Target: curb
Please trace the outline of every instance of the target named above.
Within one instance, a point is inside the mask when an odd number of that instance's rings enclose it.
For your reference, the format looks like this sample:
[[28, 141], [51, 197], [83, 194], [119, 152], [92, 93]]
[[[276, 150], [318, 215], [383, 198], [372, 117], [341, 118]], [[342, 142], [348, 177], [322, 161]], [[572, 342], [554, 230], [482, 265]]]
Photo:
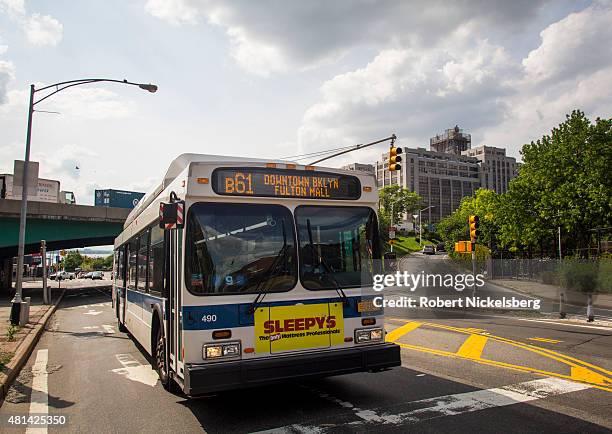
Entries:
[[66, 290], [65, 288], [56, 301], [45, 314], [39, 323], [35, 326], [34, 331], [28, 334], [19, 346], [15, 354], [10, 362], [6, 366], [8, 373], [0, 373], [0, 405], [2, 404], [13, 382], [18, 375], [28, 359], [39, 340], [49, 320], [62, 300]]

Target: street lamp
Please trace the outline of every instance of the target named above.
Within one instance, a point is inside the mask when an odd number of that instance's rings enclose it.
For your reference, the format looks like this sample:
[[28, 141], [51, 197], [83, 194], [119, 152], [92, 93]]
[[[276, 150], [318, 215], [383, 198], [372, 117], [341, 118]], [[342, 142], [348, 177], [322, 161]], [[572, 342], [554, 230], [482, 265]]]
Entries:
[[425, 208], [420, 210], [419, 211], [419, 244], [422, 245], [422, 216], [421, 214], [422, 212], [432, 208], [435, 208], [435, 206], [429, 206]]
[[[156, 85], [150, 84], [130, 82], [126, 80], [102, 79], [82, 79], [60, 82], [36, 89], [33, 83], [30, 87], [30, 93], [26, 141], [25, 158], [23, 173], [23, 182], [20, 215], [19, 235], [18, 244], [18, 258], [16, 282], [16, 293], [12, 300], [11, 315], [11, 324], [18, 325], [21, 311], [22, 293], [22, 279], [24, 259], [26, 219], [27, 212], [28, 178], [28, 174], [30, 154], [32, 119], [34, 111], [34, 106], [61, 91], [75, 86], [100, 82], [111, 82], [136, 86], [151, 93], [155, 93], [158, 89]], [[37, 100], [34, 99], [35, 93], [44, 91], [54, 89], [52, 92]]]

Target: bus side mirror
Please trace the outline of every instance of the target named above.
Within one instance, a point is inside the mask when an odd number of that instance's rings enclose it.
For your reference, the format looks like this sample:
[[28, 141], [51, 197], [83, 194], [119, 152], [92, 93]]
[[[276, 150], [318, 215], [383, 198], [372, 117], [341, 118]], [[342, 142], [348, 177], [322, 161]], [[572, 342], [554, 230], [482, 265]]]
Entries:
[[159, 224], [160, 228], [167, 230], [176, 229], [180, 229], [184, 227], [184, 201], [178, 201], [170, 203], [160, 203], [159, 214]]

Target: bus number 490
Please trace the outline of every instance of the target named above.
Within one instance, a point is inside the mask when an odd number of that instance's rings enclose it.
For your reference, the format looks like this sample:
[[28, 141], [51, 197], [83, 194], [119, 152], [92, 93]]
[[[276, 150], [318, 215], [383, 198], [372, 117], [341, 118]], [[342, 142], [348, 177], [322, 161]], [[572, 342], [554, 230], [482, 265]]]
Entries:
[[217, 320], [217, 315], [213, 314], [211, 315], [205, 315], [202, 317], [202, 321], [205, 322], [216, 322]]

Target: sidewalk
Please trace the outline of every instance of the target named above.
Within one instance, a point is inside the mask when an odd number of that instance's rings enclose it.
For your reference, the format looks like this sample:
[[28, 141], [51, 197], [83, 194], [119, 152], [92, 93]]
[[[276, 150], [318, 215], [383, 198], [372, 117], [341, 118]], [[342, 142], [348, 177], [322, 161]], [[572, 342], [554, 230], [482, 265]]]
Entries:
[[[585, 293], [573, 291], [565, 290], [558, 286], [545, 284], [535, 281], [508, 279], [494, 279], [489, 281], [497, 285], [518, 291], [525, 294], [548, 300], [555, 302], [559, 302], [559, 296], [561, 291], [565, 291], [567, 305], [568, 304], [579, 306], [586, 306], [587, 297]], [[594, 307], [608, 309], [612, 309], [612, 294], [593, 294], [593, 303]]]
[[11, 301], [12, 296], [5, 292], [0, 298], [0, 400], [4, 397], [3, 390], [5, 385], [10, 383], [12, 378], [19, 370], [19, 362], [23, 355], [28, 353], [28, 347], [34, 343], [39, 332], [43, 328], [44, 324], [49, 315], [46, 315], [58, 300], [64, 290], [52, 286], [51, 295], [53, 304], [44, 306], [42, 296], [42, 285], [40, 284], [36, 287], [29, 286], [23, 288], [23, 297], [31, 297], [29, 321], [24, 327], [18, 327], [9, 337], [9, 332], [12, 328], [10, 322]]

